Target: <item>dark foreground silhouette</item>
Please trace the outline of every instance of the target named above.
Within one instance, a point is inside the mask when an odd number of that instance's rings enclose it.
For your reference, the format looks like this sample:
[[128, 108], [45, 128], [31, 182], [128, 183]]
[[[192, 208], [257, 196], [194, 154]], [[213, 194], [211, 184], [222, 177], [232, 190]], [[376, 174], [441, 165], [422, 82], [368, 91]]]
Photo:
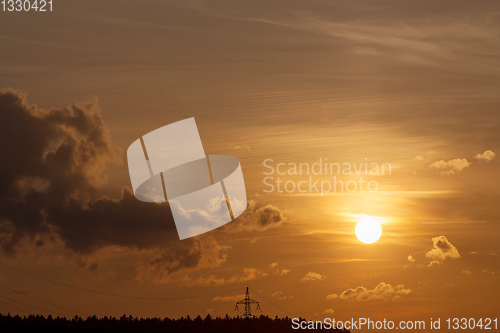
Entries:
[[[213, 318], [209, 315], [203, 319], [199, 316], [193, 319], [188, 316], [177, 319], [163, 318], [140, 318], [125, 315], [120, 318], [108, 317], [99, 318], [95, 316], [84, 319], [77, 316], [71, 319], [57, 317], [33, 315], [25, 317], [6, 315], [0, 314], [0, 332], [107, 332], [162, 332], [166, 333], [189, 332], [195, 333], [200, 332], [220, 333], [233, 332], [270, 332], [274, 333], [287, 332], [299, 332], [303, 330], [292, 329], [292, 320], [288, 318], [270, 318], [264, 315], [251, 319], [245, 319], [241, 317], [232, 318], [228, 316]], [[317, 330], [306, 330], [316, 332], [332, 332], [346, 333], [350, 331], [333, 329], [319, 329]]]

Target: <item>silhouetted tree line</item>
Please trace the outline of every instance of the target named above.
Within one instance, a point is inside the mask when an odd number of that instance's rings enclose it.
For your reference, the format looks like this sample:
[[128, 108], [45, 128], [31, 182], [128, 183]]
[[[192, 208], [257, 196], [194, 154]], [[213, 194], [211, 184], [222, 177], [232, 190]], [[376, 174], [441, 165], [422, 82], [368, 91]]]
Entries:
[[[152, 332], [175, 333], [179, 332], [208, 333], [270, 332], [274, 333], [287, 332], [296, 332], [301, 330], [292, 329], [292, 321], [289, 317], [281, 318], [272, 318], [263, 315], [252, 319], [247, 319], [240, 317], [220, 317], [212, 318], [209, 314], [204, 318], [198, 315], [194, 320], [189, 316], [177, 319], [163, 318], [140, 318], [124, 315], [120, 318], [110, 317], [97, 318], [95, 315], [84, 319], [78, 316], [71, 319], [50, 316], [31, 315], [22, 317], [18, 315], [14, 316], [0, 314], [0, 332], [120, 332]], [[321, 330], [305, 330], [316, 332], [337, 332], [347, 333], [350, 331], [342, 330], [323, 329]]]

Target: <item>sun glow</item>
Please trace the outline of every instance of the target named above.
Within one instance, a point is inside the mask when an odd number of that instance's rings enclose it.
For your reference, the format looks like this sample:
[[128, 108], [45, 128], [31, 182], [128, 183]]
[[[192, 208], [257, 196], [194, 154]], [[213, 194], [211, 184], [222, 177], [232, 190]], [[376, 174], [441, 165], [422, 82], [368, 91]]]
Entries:
[[375, 242], [381, 237], [382, 233], [382, 228], [377, 218], [369, 216], [365, 216], [359, 220], [356, 226], [355, 231], [356, 236], [358, 240], [366, 244], [370, 244]]

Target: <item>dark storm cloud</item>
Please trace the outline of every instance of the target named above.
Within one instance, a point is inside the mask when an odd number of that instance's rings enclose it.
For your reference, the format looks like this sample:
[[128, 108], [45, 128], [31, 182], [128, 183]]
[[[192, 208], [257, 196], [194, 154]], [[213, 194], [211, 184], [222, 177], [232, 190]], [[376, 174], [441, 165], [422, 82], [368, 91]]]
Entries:
[[[42, 109], [27, 103], [25, 94], [8, 88], [0, 90], [1, 157], [0, 170], [0, 243], [5, 254], [14, 254], [21, 241], [26, 238], [35, 239], [36, 235], [47, 233], [50, 229], [58, 234], [67, 247], [80, 254], [90, 253], [104, 246], [115, 245], [140, 249], [169, 249], [161, 251], [158, 258], [149, 263], [154, 266], [161, 266], [163, 274], [176, 271], [184, 267], [207, 266], [224, 261], [228, 247], [222, 246], [210, 237], [195, 238], [179, 241], [169, 206], [165, 204], [147, 203], [136, 200], [130, 188], [124, 186], [120, 198], [98, 197], [98, 187], [106, 182], [106, 169], [109, 164], [118, 161], [96, 101], [75, 104], [62, 109]], [[272, 205], [256, 209], [252, 202], [250, 208], [240, 220], [244, 230], [264, 230], [273, 225], [280, 225], [285, 219], [281, 211]], [[43, 246], [43, 242], [36, 245]]]
[[76, 104], [63, 109], [44, 110], [28, 104], [24, 93], [10, 89], [2, 89], [0, 93], [0, 125], [2, 123], [0, 156], [4, 162], [0, 164], [0, 219], [2, 227], [2, 248], [7, 253], [14, 253], [17, 245], [25, 237], [33, 237], [48, 230], [49, 226], [54, 228], [68, 248], [80, 253], [88, 253], [105, 245], [117, 245], [141, 248], [147, 248], [172, 241], [177, 237], [169, 207], [165, 204], [148, 204], [136, 200], [128, 187], [124, 188], [120, 199], [104, 197], [94, 200], [90, 198], [102, 184], [106, 182], [105, 173], [107, 164], [117, 161], [111, 142], [96, 101]]
[[89, 194], [106, 181], [103, 175], [107, 163], [117, 159], [110, 144], [108, 132], [104, 128], [100, 111], [95, 102], [75, 104], [64, 109], [43, 110], [26, 103], [26, 95], [21, 92], [3, 88], [0, 92], [0, 123], [2, 127], [0, 134], [0, 155], [2, 159], [0, 166], [0, 217], [3, 232], [7, 231], [8, 235], [2, 235], [2, 249], [9, 254], [24, 236], [32, 236], [47, 230], [47, 222], [51, 221], [61, 228], [72, 225], [71, 220], [55, 220], [50, 216], [62, 207], [70, 207], [89, 203]]

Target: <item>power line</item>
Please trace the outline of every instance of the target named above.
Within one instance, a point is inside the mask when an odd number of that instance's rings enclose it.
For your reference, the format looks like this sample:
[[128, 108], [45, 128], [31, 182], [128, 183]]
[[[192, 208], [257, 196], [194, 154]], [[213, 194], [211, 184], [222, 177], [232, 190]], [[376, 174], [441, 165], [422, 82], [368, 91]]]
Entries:
[[0, 301], [1, 304], [7, 305], [7, 306], [19, 311], [23, 312], [27, 314], [28, 314], [30, 313], [14, 306], [9, 304], [2, 301]]
[[53, 311], [50, 311], [46, 309], [37, 307], [32, 305], [15, 300], [4, 296], [0, 296], [1, 297], [8, 300], [24, 305], [30, 307], [46, 312], [50, 314], [50, 313], [54, 313], [61, 316], [65, 317], [65, 315], [64, 314]]
[[266, 301], [280, 310], [289, 315], [293, 318], [295, 317], [295, 316], [286, 310], [285, 310], [272, 302], [265, 298], [259, 294], [254, 290], [251, 288], [250, 288], [254, 294], [255, 293], [258, 296]]
[[69, 288], [86, 292], [108, 296], [133, 299], [156, 300], [177, 300], [192, 299], [210, 297], [233, 292], [241, 290], [241, 288], [226, 291], [210, 294], [197, 296], [175, 297], [153, 297], [133, 296], [117, 294], [98, 291], [79, 287], [60, 282], [43, 277], [20, 269], [2, 262], [0, 262], [1, 265], [30, 276], [49, 282]]
[[90, 314], [79, 311], [64, 307], [42, 300], [39, 299], [26, 294], [19, 291], [11, 288], [7, 286], [0, 284], [0, 286], [7, 289], [11, 291], [19, 294], [37, 301], [43, 303], [65, 310], [72, 312], [79, 313], [88, 316], [90, 316]]

